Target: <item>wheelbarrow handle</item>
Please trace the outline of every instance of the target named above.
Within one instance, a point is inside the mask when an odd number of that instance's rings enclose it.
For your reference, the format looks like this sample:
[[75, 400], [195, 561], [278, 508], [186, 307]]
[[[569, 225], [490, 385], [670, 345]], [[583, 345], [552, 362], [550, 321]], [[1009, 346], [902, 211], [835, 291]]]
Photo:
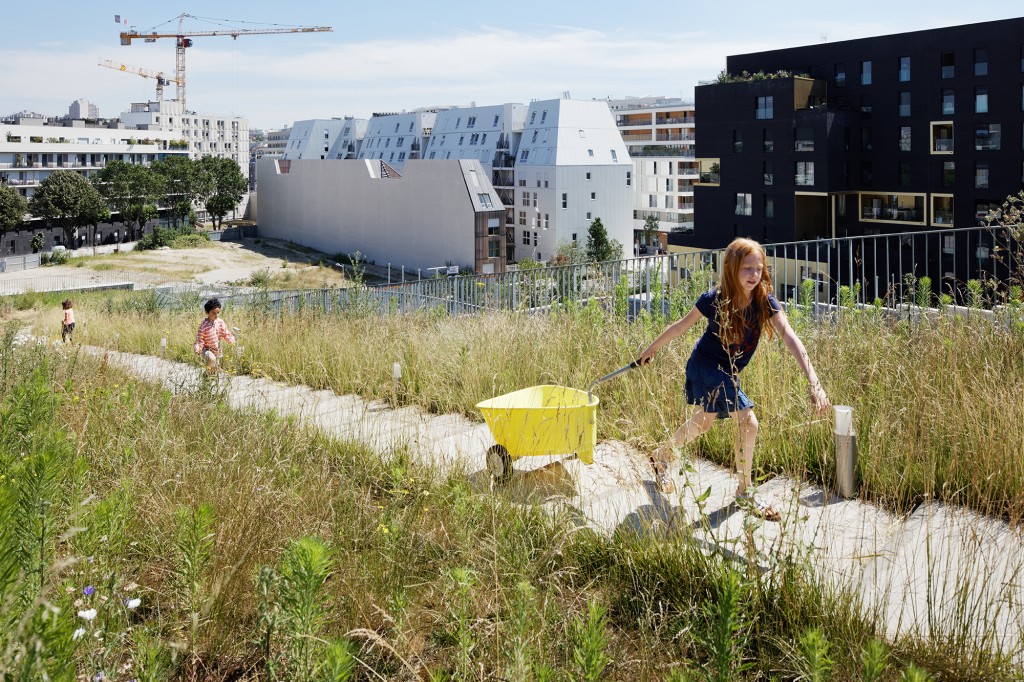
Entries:
[[592, 392], [595, 386], [618, 376], [631, 370], [642, 366], [642, 360], [638, 359], [594, 381], [590, 386], [588, 390], [588, 394], [591, 401], [593, 399]]

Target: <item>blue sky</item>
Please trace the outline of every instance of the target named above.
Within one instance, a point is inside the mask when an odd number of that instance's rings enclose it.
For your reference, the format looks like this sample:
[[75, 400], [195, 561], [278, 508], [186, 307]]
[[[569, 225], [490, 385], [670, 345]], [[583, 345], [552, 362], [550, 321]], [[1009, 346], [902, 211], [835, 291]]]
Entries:
[[154, 97], [155, 81], [97, 66], [99, 58], [174, 74], [174, 40], [120, 46], [115, 13], [139, 31], [175, 32], [181, 12], [216, 20], [186, 19], [185, 31], [301, 25], [332, 26], [332, 33], [197, 38], [187, 54], [188, 108], [204, 113], [246, 115], [254, 128], [280, 128], [296, 120], [403, 110], [424, 106], [491, 104], [553, 98], [566, 91], [576, 98], [664, 95], [691, 99], [697, 82], [711, 79], [724, 68], [726, 55], [909, 31], [1016, 17], [1024, 14], [1020, 0], [935, 0], [926, 4], [875, 0], [851, 2], [678, 2], [648, 3], [521, 0], [517, 2], [324, 2], [210, 1], [199, 6], [71, 0], [6, 3], [0, 13], [0, 115], [27, 109], [48, 115], [64, 115], [71, 101], [82, 97], [98, 105], [102, 116], [116, 116], [130, 104]]

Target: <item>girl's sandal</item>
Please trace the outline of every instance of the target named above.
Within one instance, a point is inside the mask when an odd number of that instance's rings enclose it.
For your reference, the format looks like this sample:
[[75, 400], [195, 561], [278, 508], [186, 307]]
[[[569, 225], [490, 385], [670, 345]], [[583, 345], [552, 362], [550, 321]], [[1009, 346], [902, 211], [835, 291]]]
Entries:
[[666, 462], [654, 461], [653, 466], [655, 477], [655, 482], [658, 489], [662, 494], [669, 494], [675, 491], [675, 485], [669, 474], [669, 466]]
[[745, 508], [751, 513], [770, 522], [781, 522], [781, 515], [774, 507], [753, 495], [745, 494], [737, 497], [737, 502], [740, 506]]

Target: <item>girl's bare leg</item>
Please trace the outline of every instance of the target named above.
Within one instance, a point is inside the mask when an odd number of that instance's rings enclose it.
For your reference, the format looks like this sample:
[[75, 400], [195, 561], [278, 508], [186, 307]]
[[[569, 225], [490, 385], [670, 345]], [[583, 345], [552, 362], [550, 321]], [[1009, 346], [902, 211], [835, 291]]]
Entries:
[[737, 491], [737, 496], [743, 495], [752, 484], [752, 466], [754, 449], [758, 428], [758, 420], [751, 409], [745, 409], [731, 414], [737, 420], [737, 428], [734, 441], [735, 460], [739, 479]]
[[657, 483], [664, 493], [671, 492], [674, 486], [668, 475], [668, 468], [674, 457], [673, 449], [682, 447], [694, 441], [701, 435], [708, 431], [716, 419], [716, 415], [707, 412], [699, 408], [673, 435], [667, 442], [656, 449], [653, 455]]

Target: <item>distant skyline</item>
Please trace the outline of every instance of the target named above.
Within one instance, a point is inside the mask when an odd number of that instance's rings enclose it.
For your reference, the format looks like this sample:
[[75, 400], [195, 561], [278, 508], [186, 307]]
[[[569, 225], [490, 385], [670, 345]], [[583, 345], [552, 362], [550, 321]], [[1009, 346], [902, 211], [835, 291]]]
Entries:
[[[578, 99], [657, 95], [692, 99], [696, 84], [716, 78], [729, 55], [1019, 17], [1024, 13], [1019, 0], [965, 2], [940, 0], [925, 5], [868, 0], [840, 5], [800, 0], [775, 4], [747, 2], [665, 3], [660, 6], [526, 0], [514, 4], [393, 1], [389, 3], [281, 3], [262, 0], [209, 2], [202, 9], [141, 3], [61, 1], [5, 4], [0, 32], [0, 116], [28, 109], [49, 116], [65, 116], [72, 101], [83, 98], [98, 106], [101, 116], [113, 119], [133, 103], [155, 98], [155, 81], [97, 66], [100, 58], [174, 75], [174, 39], [120, 46], [118, 34], [123, 29], [176, 33], [181, 12], [208, 19], [185, 19], [185, 32], [303, 25], [332, 26], [331, 33], [197, 37], [187, 52], [187, 107], [200, 113], [247, 116], [251, 128], [278, 129], [298, 120], [346, 116], [369, 117], [373, 112], [409, 110], [423, 106], [485, 105], [556, 98], [566, 91]], [[174, 98], [174, 85], [167, 85], [163, 96]], [[116, 14], [129, 24], [114, 24]]]

